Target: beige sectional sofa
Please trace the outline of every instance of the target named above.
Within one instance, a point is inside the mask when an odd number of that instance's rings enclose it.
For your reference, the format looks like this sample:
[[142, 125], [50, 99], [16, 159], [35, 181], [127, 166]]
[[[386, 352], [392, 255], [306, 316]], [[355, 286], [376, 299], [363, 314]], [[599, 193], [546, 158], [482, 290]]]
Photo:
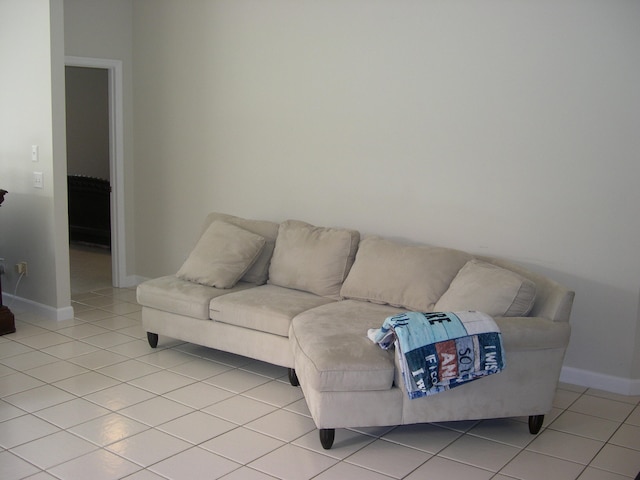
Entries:
[[[178, 273], [146, 281], [138, 285], [137, 298], [142, 307], [142, 321], [152, 348], [157, 346], [158, 334], [288, 367], [291, 384], [301, 386], [324, 448], [332, 447], [336, 428], [378, 426], [505, 417], [528, 416], [530, 433], [537, 433], [552, 404], [570, 334], [569, 319], [574, 293], [554, 281], [503, 260], [476, 256], [461, 251], [425, 245], [413, 245], [374, 236], [361, 237], [357, 231], [344, 228], [324, 228], [293, 220], [277, 223], [213, 213], [207, 217], [200, 238]], [[506, 368], [502, 372], [433, 396], [409, 400], [394, 350], [384, 350], [367, 338], [367, 330], [379, 328], [387, 317], [406, 311], [457, 311], [476, 310], [490, 314], [500, 328], [506, 357]]]

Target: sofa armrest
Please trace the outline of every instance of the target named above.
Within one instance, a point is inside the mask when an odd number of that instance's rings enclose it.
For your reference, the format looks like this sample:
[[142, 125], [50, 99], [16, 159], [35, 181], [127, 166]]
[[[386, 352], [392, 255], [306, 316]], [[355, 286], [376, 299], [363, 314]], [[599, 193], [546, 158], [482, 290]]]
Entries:
[[504, 346], [506, 351], [521, 350], [537, 350], [557, 348], [564, 348], [568, 345], [571, 328], [569, 322], [561, 322], [555, 321], [542, 317], [496, 317], [495, 320], [501, 331]]

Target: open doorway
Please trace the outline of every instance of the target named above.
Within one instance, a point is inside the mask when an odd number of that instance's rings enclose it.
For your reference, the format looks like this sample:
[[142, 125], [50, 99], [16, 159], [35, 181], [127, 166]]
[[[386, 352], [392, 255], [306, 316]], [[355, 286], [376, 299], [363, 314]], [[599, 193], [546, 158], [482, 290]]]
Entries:
[[[124, 218], [122, 65], [120, 61], [78, 57], [66, 57], [67, 117], [67, 166], [69, 183], [75, 176], [76, 190], [80, 189], [80, 196], [75, 198], [75, 219], [69, 219], [70, 230], [71, 294], [107, 286], [121, 287], [126, 285]], [[69, 201], [70, 218], [72, 211], [72, 197]]]
[[110, 209], [111, 183], [110, 174], [109, 89], [107, 69], [72, 66], [66, 66], [65, 71], [68, 208], [69, 225], [71, 290], [72, 296], [112, 286], [111, 255], [111, 220]]

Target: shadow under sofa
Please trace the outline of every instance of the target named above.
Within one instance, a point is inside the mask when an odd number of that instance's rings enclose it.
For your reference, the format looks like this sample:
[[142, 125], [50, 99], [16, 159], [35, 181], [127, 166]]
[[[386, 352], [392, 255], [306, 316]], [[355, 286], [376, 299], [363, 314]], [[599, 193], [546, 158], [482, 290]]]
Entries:
[[[534, 434], [540, 430], [545, 415], [551, 408], [570, 334], [569, 320], [574, 293], [550, 279], [501, 259], [474, 256], [457, 250], [421, 245], [409, 245], [373, 236], [362, 238], [355, 230], [319, 227], [293, 220], [279, 223], [246, 219], [219, 213], [208, 214], [200, 237], [186, 263], [175, 274], [145, 281], [138, 286], [137, 297], [142, 307], [142, 322], [153, 348], [161, 335], [245, 356], [288, 368], [292, 385], [301, 387], [324, 448], [333, 446], [336, 428], [362, 427], [523, 416], [529, 417], [529, 430]], [[505, 371], [438, 394], [413, 400], [408, 397], [394, 350], [384, 350], [367, 338], [368, 329], [379, 328], [388, 316], [408, 311], [456, 311], [479, 310], [491, 315], [500, 329], [506, 357]], [[208, 279], [208, 267], [223, 269]]]

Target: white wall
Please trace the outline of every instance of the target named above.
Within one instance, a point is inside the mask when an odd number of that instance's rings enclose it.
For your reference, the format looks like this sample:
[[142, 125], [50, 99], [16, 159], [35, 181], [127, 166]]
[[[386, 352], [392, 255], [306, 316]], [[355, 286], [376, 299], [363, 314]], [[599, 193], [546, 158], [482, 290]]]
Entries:
[[242, 0], [178, 2], [167, 0], [134, 0], [135, 174], [136, 231], [137, 273], [149, 277], [176, 271], [189, 251], [205, 214], [211, 210], [274, 220], [297, 218], [321, 225], [348, 226], [368, 232], [512, 258], [577, 290], [572, 318], [573, 332], [564, 377], [614, 390], [640, 393], [639, 324], [640, 273], [639, 158], [640, 104], [639, 3], [571, 0], [527, 2], [465, 2], [360, 0], [300, 2], [287, 0]]
[[65, 79], [67, 143], [67, 169], [69, 175], [84, 175], [110, 180], [109, 133], [109, 72], [105, 69], [67, 66], [65, 70]]
[[[122, 62], [122, 99], [123, 107], [122, 118], [123, 128], [122, 174], [124, 181], [124, 191], [121, 197], [124, 204], [118, 207], [124, 210], [124, 229], [126, 241], [119, 253], [123, 250], [125, 258], [121, 260], [122, 266], [121, 279], [128, 283], [135, 272], [135, 251], [134, 246], [136, 226], [134, 216], [134, 167], [133, 146], [134, 142], [133, 127], [133, 92], [132, 67], [133, 59], [132, 0], [64, 0], [65, 46], [65, 55], [69, 57], [81, 57]], [[117, 181], [111, 178], [112, 185]]]
[[[66, 216], [66, 163], [64, 105], [59, 101], [64, 99], [63, 42], [62, 0], [35, 0], [28, 2], [17, 0], [3, 0], [0, 4], [0, 64], [3, 70], [0, 79], [0, 186], [9, 191], [0, 213], [0, 255], [5, 258], [7, 273], [3, 278], [4, 293], [15, 293], [18, 277], [12, 267], [19, 261], [28, 262], [28, 275], [20, 281], [17, 297], [35, 305], [55, 318], [64, 318], [72, 313], [70, 306], [68, 240]], [[43, 189], [33, 188], [33, 171], [43, 172]], [[39, 145], [39, 161], [35, 164], [31, 159], [31, 145]]]

